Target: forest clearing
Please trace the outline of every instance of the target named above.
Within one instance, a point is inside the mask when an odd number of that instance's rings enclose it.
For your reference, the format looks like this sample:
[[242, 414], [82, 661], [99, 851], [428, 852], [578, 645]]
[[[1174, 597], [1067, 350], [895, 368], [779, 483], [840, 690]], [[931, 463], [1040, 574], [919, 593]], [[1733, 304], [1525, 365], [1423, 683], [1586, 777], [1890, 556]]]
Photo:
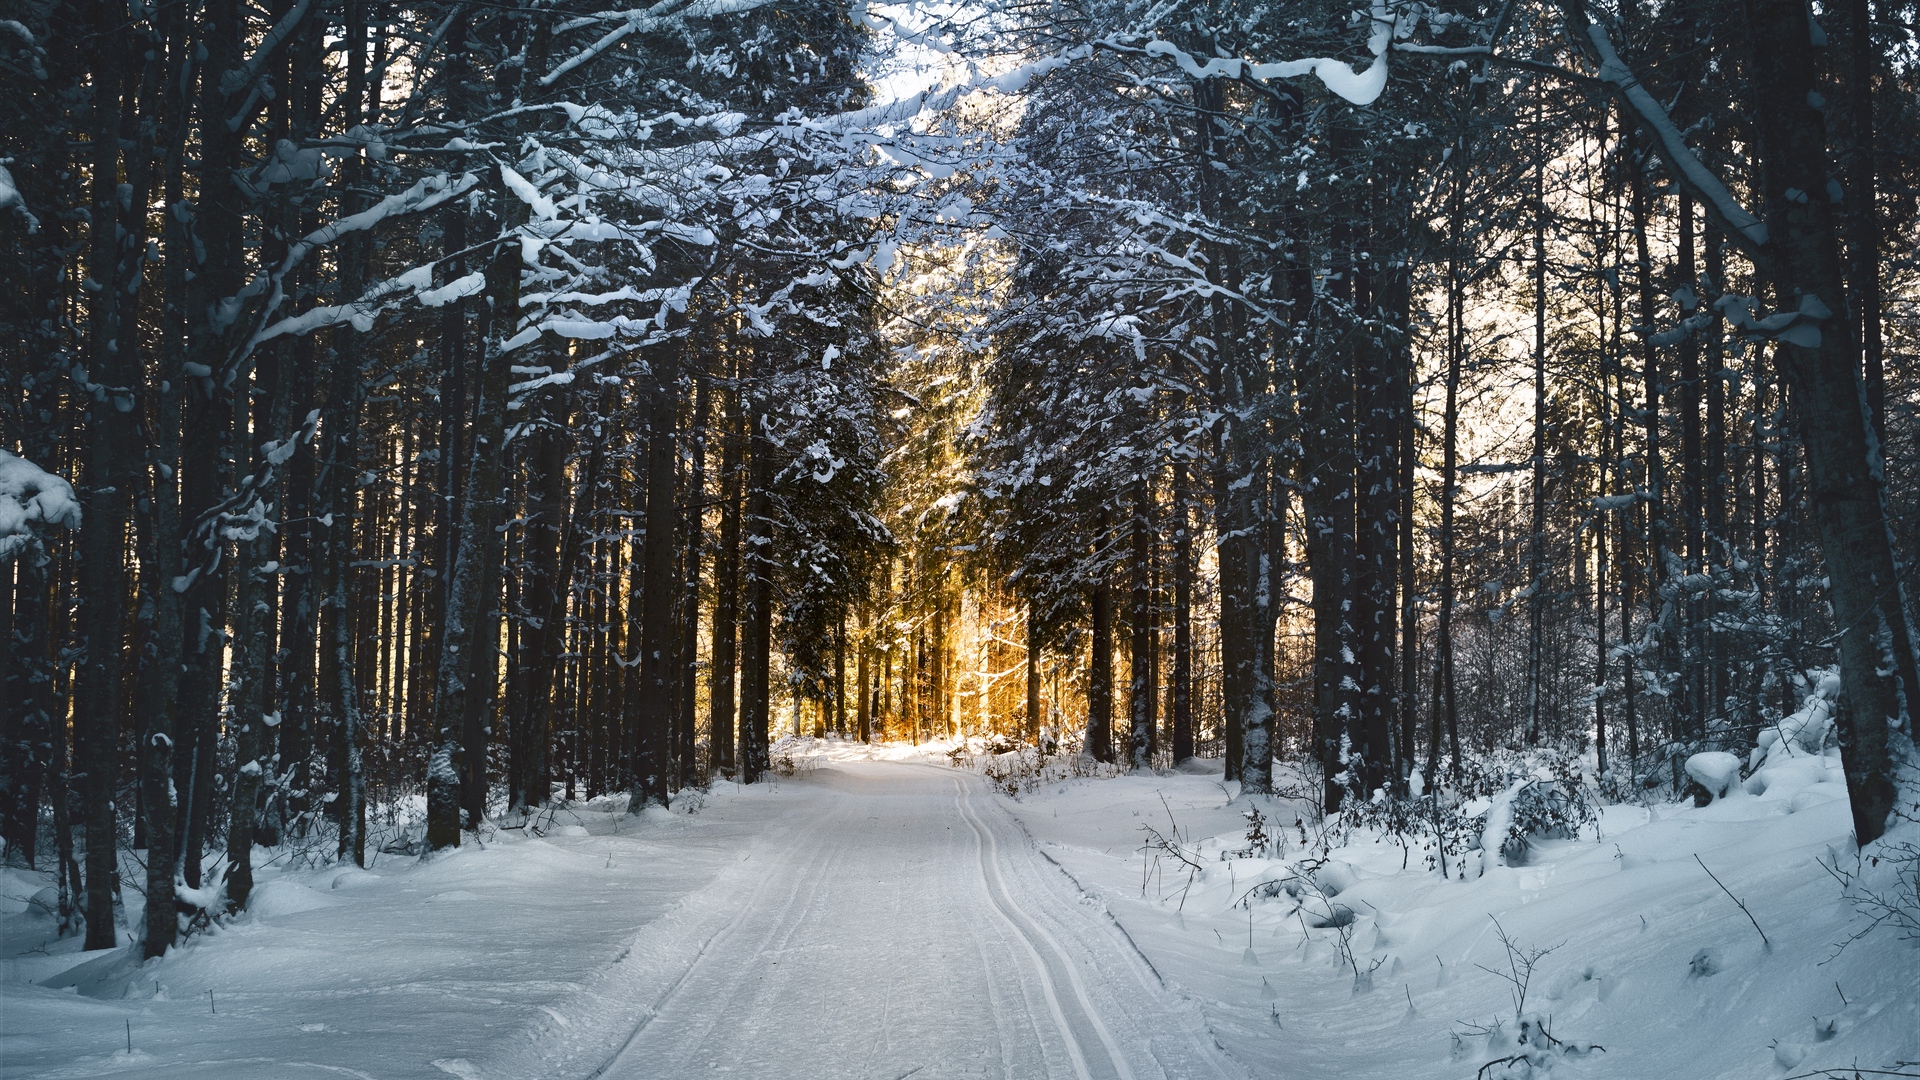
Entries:
[[1920, 5], [1907, 0], [655, 0], [14, 0], [0, 26], [0, 844], [0, 1076], [911, 1077], [1920, 1077], [1920, 640]]

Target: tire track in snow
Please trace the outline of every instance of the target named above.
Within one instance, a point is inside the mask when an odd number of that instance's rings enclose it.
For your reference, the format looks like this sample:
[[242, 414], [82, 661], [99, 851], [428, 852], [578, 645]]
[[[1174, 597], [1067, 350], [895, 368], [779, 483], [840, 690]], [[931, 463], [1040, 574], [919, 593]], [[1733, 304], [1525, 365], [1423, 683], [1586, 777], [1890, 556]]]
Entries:
[[[617, 1049], [599, 1066], [585, 1076], [582, 1080], [600, 1080], [615, 1068], [643, 1033], [668, 1005], [685, 983], [702, 965], [741, 925], [748, 915], [757, 909], [762, 896], [774, 882], [787, 875], [779, 872], [797, 860], [804, 849], [788, 846], [774, 866], [762, 875], [751, 896], [723, 925], [704, 941], [692, 961], [657, 995], [650, 1008], [646, 1009]], [[768, 940], [790, 921], [787, 917], [807, 885], [816, 875], [827, 854], [820, 846], [811, 851], [813, 859], [804, 871], [792, 876], [792, 887], [782, 908], [781, 917], [770, 922], [766, 936]]]
[[[1035, 965], [1055, 1024], [1067, 1046], [1078, 1080], [1096, 1079], [1135, 1080], [1133, 1071], [1104, 1022], [1093, 1007], [1073, 963], [1052, 935], [1020, 909], [1007, 891], [999, 867], [998, 843], [991, 830], [976, 815], [967, 786], [956, 778], [955, 805], [976, 835], [976, 850], [985, 888], [997, 912], [1013, 929]], [[1089, 1054], [1089, 1042], [1097, 1042], [1099, 1053]], [[1071, 993], [1062, 995], [1062, 986]]]

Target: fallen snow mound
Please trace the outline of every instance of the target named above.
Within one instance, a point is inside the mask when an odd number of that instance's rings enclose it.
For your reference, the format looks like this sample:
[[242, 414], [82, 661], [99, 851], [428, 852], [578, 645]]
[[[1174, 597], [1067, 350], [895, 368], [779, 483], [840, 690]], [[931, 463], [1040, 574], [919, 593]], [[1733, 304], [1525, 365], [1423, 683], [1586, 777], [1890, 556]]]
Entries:
[[1740, 779], [1741, 761], [1736, 755], [1721, 751], [1695, 753], [1684, 763], [1687, 774], [1704, 788], [1716, 800], [1726, 796]]

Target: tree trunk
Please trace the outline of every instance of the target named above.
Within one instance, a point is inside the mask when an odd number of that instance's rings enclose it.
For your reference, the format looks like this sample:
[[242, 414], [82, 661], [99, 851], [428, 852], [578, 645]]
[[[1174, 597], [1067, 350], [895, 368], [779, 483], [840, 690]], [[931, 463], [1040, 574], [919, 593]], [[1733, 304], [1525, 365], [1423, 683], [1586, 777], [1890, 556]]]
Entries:
[[[1194, 553], [1187, 464], [1184, 458], [1176, 458], [1173, 468], [1173, 500], [1176, 519], [1174, 562], [1174, 651], [1172, 659], [1172, 758], [1176, 764], [1195, 756], [1193, 693], [1193, 656], [1192, 589], [1194, 573]], [[1037, 668], [1030, 668], [1030, 709], [1038, 716], [1039, 688]]]
[[[1111, 731], [1112, 713], [1112, 613], [1111, 586], [1108, 573], [1102, 569], [1090, 587], [1091, 625], [1091, 648], [1087, 693], [1088, 715], [1084, 735], [1085, 752], [1096, 761], [1111, 763], [1114, 759]], [[1107, 510], [1102, 507], [1095, 544], [1104, 546], [1110, 531]]]
[[127, 585], [125, 542], [130, 516], [138, 417], [131, 388], [139, 381], [133, 324], [123, 307], [130, 278], [124, 248], [136, 238], [123, 234], [119, 195], [120, 102], [111, 95], [120, 87], [126, 47], [114, 6], [102, 3], [95, 31], [99, 49], [89, 110], [90, 246], [87, 257], [89, 334], [85, 367], [74, 369], [78, 395], [87, 403], [85, 507], [80, 541], [79, 622], [86, 648], [75, 676], [74, 743], [86, 847], [85, 902], [86, 950], [112, 948], [117, 944], [114, 911], [119, 886], [116, 796], [119, 753], [119, 702]]
[[678, 637], [680, 710], [676, 726], [676, 755], [675, 776], [678, 787], [693, 784], [698, 767], [696, 731], [701, 567], [706, 546], [705, 503], [707, 496], [706, 460], [711, 379], [703, 371], [699, 376], [689, 430], [692, 446], [688, 482], [686, 532], [684, 540], [684, 586], [681, 598], [681, 625]]
[[1676, 615], [1670, 583], [1672, 576], [1668, 563], [1671, 554], [1664, 487], [1665, 469], [1661, 423], [1665, 389], [1658, 350], [1653, 343], [1650, 328], [1656, 324], [1657, 312], [1648, 235], [1650, 213], [1644, 164], [1630, 168], [1629, 185], [1635, 246], [1638, 317], [1643, 330], [1640, 335], [1645, 400], [1641, 417], [1644, 427], [1644, 478], [1643, 497], [1647, 528], [1648, 607], [1657, 649], [1652, 659], [1660, 685], [1666, 685], [1675, 669]]
[[743, 560], [747, 591], [742, 632], [742, 700], [740, 768], [741, 782], [750, 783], [761, 780], [769, 765], [771, 619], [774, 600], [768, 549], [773, 541], [770, 490], [774, 474], [772, 441], [765, 436], [765, 409], [756, 402], [748, 412], [751, 435]]
[[[716, 593], [712, 626], [712, 665], [709, 701], [710, 748], [711, 770], [717, 775], [732, 776], [736, 768], [736, 697], [742, 564], [741, 543], [742, 454], [741, 399], [737, 386], [727, 394], [722, 442], [720, 528], [715, 584]], [[734, 361], [737, 380], [738, 362]]]
[[1039, 669], [1039, 660], [1041, 652], [1040, 619], [1036, 603], [1029, 598], [1028, 604], [1025, 647], [1025, 698], [1024, 733], [1027, 739], [1036, 746], [1040, 744], [1041, 714], [1041, 689]]
[[1143, 464], [1134, 484], [1131, 528], [1131, 570], [1129, 620], [1130, 625], [1129, 768], [1138, 771], [1150, 769], [1156, 716], [1157, 693], [1154, 678], [1153, 636], [1157, 632], [1153, 598], [1153, 558], [1154, 540], [1152, 524], [1153, 490], [1150, 475]]
[[671, 689], [677, 601], [683, 587], [676, 571], [678, 509], [676, 505], [677, 413], [681, 339], [676, 338], [652, 347], [647, 355], [653, 381], [649, 389], [646, 521], [640, 568], [639, 700], [633, 713], [636, 723], [631, 749], [633, 784], [628, 811], [638, 813], [648, 806], [668, 806], [672, 724], [678, 704]]
[[[1458, 398], [1465, 347], [1463, 322], [1463, 283], [1460, 277], [1459, 236], [1450, 243], [1448, 278], [1448, 334], [1444, 408], [1442, 422], [1441, 521], [1439, 540], [1439, 571], [1433, 718], [1429, 746], [1427, 774], [1431, 783], [1438, 779], [1442, 727], [1447, 735], [1451, 777], [1458, 780], [1461, 768], [1455, 676], [1455, 652], [1452, 632], [1456, 598], [1456, 514], [1458, 475]], [[1455, 202], [1457, 216], [1461, 199], [1457, 194]]]
[[[1688, 583], [1674, 588], [1680, 634], [1676, 643], [1683, 681], [1676, 701], [1689, 738], [1703, 738], [1711, 706], [1704, 680], [1705, 633], [1703, 591], [1692, 583], [1693, 576], [1703, 572], [1706, 564], [1702, 526], [1703, 456], [1701, 414], [1702, 394], [1701, 350], [1698, 339], [1690, 335], [1677, 346], [1679, 368], [1675, 394], [1680, 423], [1680, 452], [1681, 489], [1680, 534]], [[1683, 314], [1690, 317], [1699, 306], [1692, 198], [1683, 192], [1679, 197], [1678, 294]]]
[[[260, 571], [270, 549], [267, 530], [257, 528], [235, 540], [233, 562], [236, 577], [231, 624], [234, 629], [229, 670], [229, 723], [234, 733], [235, 755], [228, 824], [225, 900], [230, 912], [245, 909], [254, 884], [251, 858], [259, 815], [259, 800], [267, 769], [271, 768], [267, 697], [268, 661], [273, 639], [267, 601], [268, 586]], [[234, 401], [233, 426], [237, 460], [243, 461], [249, 477], [264, 477], [270, 468], [259, 448], [265, 439], [278, 394], [273, 358], [278, 349], [264, 350], [257, 388], [250, 391], [245, 373], [238, 374]], [[271, 488], [259, 491], [258, 498], [271, 500]]]
[[[1328, 813], [1339, 809], [1344, 793], [1336, 778], [1348, 768], [1341, 747], [1348, 728], [1361, 724], [1361, 657], [1364, 651], [1355, 639], [1356, 567], [1355, 507], [1354, 379], [1345, 350], [1355, 345], [1351, 331], [1318, 346], [1315, 354], [1296, 373], [1301, 413], [1303, 535], [1311, 579], [1314, 641], [1314, 754], [1323, 776], [1323, 805]], [[1324, 332], [1340, 315], [1333, 311], [1319, 319]], [[1325, 297], [1315, 307], [1334, 307]]]
[[868, 609], [864, 603], [859, 607], [855, 686], [857, 727], [856, 736], [861, 743], [870, 743], [872, 739], [872, 712], [873, 698], [870, 689], [872, 647], [870, 640]]
[[1851, 229], [1848, 248], [1853, 261], [1850, 273], [1850, 314], [1859, 320], [1866, 404], [1881, 454], [1886, 455], [1885, 400], [1885, 371], [1880, 274], [1880, 225], [1877, 200], [1877, 141], [1873, 86], [1884, 54], [1874, 43], [1872, 31], [1874, 11], [1870, 0], [1848, 0], [1847, 9], [1850, 26], [1850, 68], [1846, 81], [1852, 142], [1852, 165], [1845, 195]]
[[845, 688], [846, 684], [846, 638], [845, 613], [833, 631], [834, 671], [832, 694], [832, 730], [837, 735], [846, 736]]
[[[1703, 509], [1706, 551], [1703, 561], [1715, 578], [1708, 590], [1702, 617], [1707, 624], [1708, 650], [1707, 706], [1711, 716], [1728, 716], [1729, 685], [1726, 640], [1721, 628], [1719, 586], [1731, 563], [1732, 538], [1728, 531], [1728, 491], [1726, 447], [1727, 413], [1727, 382], [1721, 375], [1725, 361], [1721, 327], [1717, 324], [1709, 330], [1706, 370], [1706, 423], [1704, 461]], [[1707, 296], [1701, 297], [1705, 307], [1724, 293], [1726, 284], [1722, 253], [1723, 238], [1710, 224], [1705, 233]]]
[[[457, 550], [446, 595], [445, 629], [435, 705], [437, 740], [428, 771], [428, 844], [435, 849], [459, 845], [461, 828], [477, 828], [485, 815], [486, 755], [492, 709], [498, 683], [498, 604], [501, 551], [502, 465], [510, 359], [498, 350], [517, 322], [520, 255], [517, 243], [501, 243], [488, 261], [486, 292], [492, 306], [483, 351]], [[505, 178], [498, 178], [500, 205], [515, 216], [524, 215], [524, 203], [505, 197]], [[508, 232], [517, 223], [510, 219], [501, 223]]]
[[[1545, 679], [1544, 662], [1544, 608], [1546, 581], [1545, 451], [1546, 379], [1546, 317], [1547, 313], [1545, 231], [1547, 211], [1544, 190], [1544, 157], [1534, 162], [1532, 181], [1532, 273], [1534, 309], [1532, 451], [1530, 465], [1530, 522], [1528, 552], [1528, 569], [1527, 738], [1528, 746], [1538, 746], [1542, 736], [1542, 685]], [[1537, 100], [1534, 121], [1541, 121]]]
[[[508, 806], [519, 811], [545, 804], [549, 799], [548, 764], [554, 686], [566, 616], [565, 597], [572, 567], [563, 568], [575, 549], [568, 520], [566, 464], [571, 437], [569, 394], [560, 388], [539, 401], [539, 424], [529, 456], [528, 501], [523, 541], [525, 568], [521, 589], [524, 629], [520, 649], [512, 659], [520, 685], [519, 709], [512, 719], [513, 758]], [[566, 349], [554, 348], [544, 354], [551, 364], [565, 365]]]
[[1808, 461], [1808, 494], [1828, 574], [1844, 692], [1837, 720], [1858, 844], [1866, 845], [1884, 833], [1897, 800], [1898, 747], [1912, 744], [1911, 694], [1917, 686], [1914, 639], [1886, 513], [1884, 462], [1863, 387], [1859, 352], [1844, 311], [1845, 285], [1834, 205], [1820, 195], [1829, 189], [1825, 116], [1814, 104], [1816, 62], [1805, 7], [1783, 0], [1747, 0], [1754, 54], [1755, 118], [1765, 170], [1766, 216], [1772, 264], [1769, 275], [1780, 310], [1801, 311], [1818, 330], [1818, 340], [1789, 341], [1777, 355], [1792, 391]]
[[[331, 725], [335, 796], [331, 814], [340, 825], [339, 855], [364, 866], [365, 807], [361, 747], [360, 693], [353, 653], [354, 632], [350, 596], [355, 490], [359, 473], [356, 431], [364, 389], [360, 363], [336, 340], [327, 402], [323, 409], [324, 440], [317, 483], [322, 495], [320, 521], [325, 529], [320, 556], [319, 648], [316, 707]], [[343, 261], [351, 268], [357, 261], [350, 257]]]
[[1408, 377], [1396, 367], [1402, 353], [1396, 316], [1407, 288], [1403, 257], [1407, 245], [1400, 235], [1408, 209], [1399, 205], [1401, 184], [1391, 157], [1381, 164], [1367, 218], [1355, 213], [1354, 242], [1361, 248], [1352, 255], [1355, 321], [1349, 334], [1350, 347], [1339, 350], [1355, 363], [1354, 522], [1356, 563], [1359, 572], [1351, 620], [1361, 686], [1349, 730], [1354, 759], [1350, 765], [1363, 798], [1378, 789], [1396, 790], [1402, 780], [1394, 765], [1392, 735], [1398, 718], [1397, 619], [1400, 511], [1398, 445]]

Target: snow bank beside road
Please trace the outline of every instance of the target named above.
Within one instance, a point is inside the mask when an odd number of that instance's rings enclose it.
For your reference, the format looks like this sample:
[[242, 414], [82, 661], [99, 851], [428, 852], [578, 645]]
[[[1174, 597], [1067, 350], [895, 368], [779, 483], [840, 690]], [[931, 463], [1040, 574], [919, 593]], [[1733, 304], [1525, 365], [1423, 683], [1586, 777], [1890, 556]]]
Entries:
[[[510, 829], [427, 860], [383, 855], [371, 868], [261, 866], [253, 908], [227, 925], [195, 936], [158, 961], [141, 964], [129, 949], [84, 955], [76, 938], [53, 940], [54, 921], [13, 900], [0, 924], [0, 1077], [128, 1076], [220, 1080], [336, 1075], [445, 1080], [447, 1062], [516, 1061], [515, 1080], [583, 1075], [605, 1057], [647, 999], [647, 978], [677, 969], [686, 913], [722, 910], [738, 884], [725, 876], [787, 828], [775, 792], [723, 784], [698, 812], [639, 822], [621, 812], [625, 800], [601, 801], [560, 813], [542, 837]], [[44, 876], [8, 870], [5, 892], [22, 894]], [[128, 889], [129, 915], [138, 924], [138, 894]], [[711, 903], [686, 901], [712, 890]]]
[[[1713, 804], [1604, 805], [1597, 826], [1577, 839], [1536, 839], [1521, 866], [1494, 865], [1462, 882], [1429, 870], [1391, 841], [1366, 832], [1321, 848], [1306, 806], [1281, 799], [1235, 800], [1236, 785], [1186, 773], [1058, 782], [1009, 804], [1046, 851], [1099, 903], [1169, 983], [1200, 1005], [1222, 1043], [1257, 1075], [1452, 1079], [1522, 1049], [1509, 984], [1501, 930], [1524, 949], [1544, 949], [1524, 1009], [1531, 1023], [1546, 1018], [1554, 1038], [1600, 1044], [1606, 1051], [1561, 1062], [1557, 1076], [1738, 1080], [1920, 1059], [1920, 945], [1887, 928], [1834, 956], [1835, 946], [1863, 922], [1816, 860], [1851, 862], [1849, 813], [1835, 752], [1807, 753], [1796, 743]], [[1276, 842], [1265, 853], [1249, 853], [1247, 811], [1257, 807]], [[1696, 855], [1751, 909], [1772, 947], [1694, 859]], [[1193, 866], [1152, 841], [1173, 836]]]

